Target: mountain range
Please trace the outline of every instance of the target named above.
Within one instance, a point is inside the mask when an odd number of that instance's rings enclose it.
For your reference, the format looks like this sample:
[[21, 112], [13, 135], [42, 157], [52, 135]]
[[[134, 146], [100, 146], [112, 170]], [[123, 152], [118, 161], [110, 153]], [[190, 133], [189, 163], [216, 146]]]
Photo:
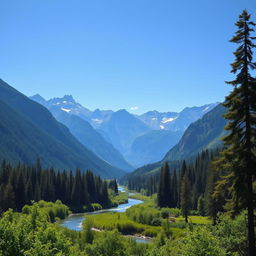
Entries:
[[49, 111], [43, 106], [30, 99], [7, 84], [7, 83], [0, 79], [0, 134], [1, 138], [0, 145], [0, 160], [5, 160], [12, 163], [19, 163], [33, 164], [39, 157], [44, 167], [54, 167], [61, 170], [74, 170], [77, 168], [84, 170], [90, 169], [96, 174], [106, 178], [119, 177], [125, 174], [120, 168], [114, 167], [83, 146], [70, 132], [67, 127], [57, 121]]
[[[71, 95], [66, 95], [61, 98], [54, 98], [46, 100], [38, 94], [30, 97], [35, 101], [47, 107], [55, 117], [59, 121], [66, 125], [77, 139], [88, 148], [99, 156], [113, 165], [126, 170], [130, 170], [132, 166], [137, 167], [149, 163], [161, 160], [168, 150], [177, 143], [188, 126], [193, 122], [197, 120], [216, 106], [218, 103], [208, 104], [203, 106], [197, 107], [186, 108], [180, 112], [166, 112], [162, 113], [157, 111], [150, 111], [140, 115], [134, 115], [123, 109], [115, 112], [111, 110], [102, 110], [98, 109], [91, 111], [75, 101]], [[90, 130], [94, 129], [94, 133], [96, 137], [100, 138], [101, 143], [94, 144], [94, 140], [89, 139], [93, 137], [87, 131], [90, 124]], [[78, 120], [70, 122], [70, 116], [75, 116], [80, 118], [80, 128], [77, 127]], [[84, 120], [84, 128], [81, 127], [82, 119]], [[106, 152], [111, 152], [112, 158]], [[108, 144], [108, 147], [103, 146]], [[103, 155], [101, 151], [105, 152]]]
[[190, 160], [194, 158], [201, 152], [206, 149], [210, 150], [213, 149], [220, 148], [224, 145], [221, 139], [228, 134], [224, 128], [227, 122], [223, 115], [227, 112], [223, 105], [219, 104], [200, 119], [190, 125], [186, 130], [177, 144], [169, 150], [166, 154], [160, 161], [140, 167], [126, 177], [137, 176], [143, 176], [159, 171], [161, 166], [166, 162], [175, 167], [175, 166], [180, 164], [182, 160]]
[[73, 169], [80, 168], [84, 170], [89, 169], [105, 178], [120, 177], [126, 172], [132, 171], [136, 167], [142, 166], [135, 173], [141, 172], [146, 173], [159, 168], [164, 161], [173, 162], [192, 157], [204, 149], [221, 146], [221, 137], [226, 134], [224, 128], [226, 121], [222, 116], [226, 110], [222, 105], [215, 103], [198, 107], [186, 108], [180, 112], [166, 112], [150, 111], [141, 115], [134, 115], [124, 109], [116, 111], [98, 109], [91, 111], [75, 101], [71, 95], [66, 95], [61, 98], [54, 98], [46, 100], [38, 94], [29, 98], [16, 90], [0, 79], [0, 116], [1, 120], [0, 129], [0, 135], [2, 139], [0, 143], [0, 160], [4, 159], [10, 162], [32, 164], [40, 157], [43, 167], [54, 167], [58, 169]]

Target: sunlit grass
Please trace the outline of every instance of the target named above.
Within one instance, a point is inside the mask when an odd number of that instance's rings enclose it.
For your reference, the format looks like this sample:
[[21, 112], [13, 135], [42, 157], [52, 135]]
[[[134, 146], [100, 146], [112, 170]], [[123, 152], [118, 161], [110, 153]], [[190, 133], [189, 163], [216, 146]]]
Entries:
[[152, 226], [139, 223], [136, 222], [129, 219], [128, 218], [125, 213], [119, 213], [112, 212], [108, 213], [103, 213], [99, 215], [92, 215], [89, 217], [92, 221], [95, 228], [102, 230], [112, 230], [116, 229], [123, 234], [142, 234], [148, 236], [154, 237], [155, 236], [161, 231], [161, 227]]
[[[189, 216], [188, 218], [188, 222], [191, 222], [193, 224], [199, 224], [203, 225], [212, 224], [212, 220], [208, 217], [198, 216]], [[175, 218], [177, 222], [185, 222], [185, 218], [181, 217], [176, 217], [178, 218]]]

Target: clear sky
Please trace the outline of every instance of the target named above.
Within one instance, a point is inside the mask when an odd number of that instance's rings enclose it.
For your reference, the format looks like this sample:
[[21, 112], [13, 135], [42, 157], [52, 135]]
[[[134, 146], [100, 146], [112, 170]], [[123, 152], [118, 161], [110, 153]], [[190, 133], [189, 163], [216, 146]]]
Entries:
[[252, 17], [256, 22], [256, 0], [89, 0], [0, 0], [0, 31], [1, 35], [0, 46], [0, 77], [18, 90], [29, 96], [38, 93], [47, 99], [70, 94], [80, 103], [92, 110], [96, 108], [117, 110], [123, 108], [129, 109], [134, 108], [133, 113], [140, 113], [148, 110], [171, 111], [178, 111], [187, 106], [201, 105], [207, 103], [222, 101], [231, 88], [223, 82], [234, 78], [230, 73], [230, 64], [234, 59], [232, 53], [235, 46], [228, 42], [236, 30], [234, 24], [242, 10], [246, 8], [248, 12], [253, 13]]

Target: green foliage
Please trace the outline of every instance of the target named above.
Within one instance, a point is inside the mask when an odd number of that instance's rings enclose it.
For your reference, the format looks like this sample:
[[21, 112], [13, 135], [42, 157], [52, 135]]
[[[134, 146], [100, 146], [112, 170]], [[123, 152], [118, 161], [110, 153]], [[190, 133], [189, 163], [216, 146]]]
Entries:
[[[175, 240], [163, 243], [160, 249], [160, 255], [171, 255], [194, 256], [203, 256], [207, 255], [211, 256], [218, 255], [242, 256], [247, 255], [247, 251], [246, 222], [246, 215], [244, 214], [239, 215], [237, 218], [233, 219], [228, 216], [223, 214], [219, 216], [218, 221], [215, 226], [205, 224], [209, 223], [206, 218], [197, 216], [190, 217], [194, 224], [195, 223], [202, 224], [198, 226], [192, 226], [185, 231], [187, 232], [183, 232], [182, 237], [176, 238]], [[164, 254], [164, 251], [171, 253], [169, 254]]]
[[[141, 234], [145, 235], [156, 236], [157, 234], [161, 229], [161, 227], [156, 227], [136, 222], [128, 218], [125, 213], [119, 213], [111, 212], [109, 213], [103, 213], [99, 215], [91, 215], [90, 218], [93, 222], [94, 227], [99, 229], [102, 230], [106, 230], [110, 231], [113, 230], [117, 230], [121, 233], [126, 235], [129, 234]], [[88, 221], [87, 220], [86, 218], [84, 222]]]
[[129, 196], [129, 198], [140, 200], [146, 202], [152, 199], [153, 198], [145, 195], [143, 195], [139, 193], [130, 193]]
[[83, 222], [83, 227], [81, 237], [82, 243], [92, 244], [94, 238], [94, 234], [92, 230], [93, 226], [93, 220], [91, 218], [87, 218], [86, 222]]
[[252, 34], [256, 25], [251, 19], [251, 15], [244, 10], [236, 23], [237, 29], [236, 33], [230, 41], [239, 45], [234, 54], [235, 60], [231, 65], [231, 72], [237, 75], [235, 80], [226, 82], [234, 87], [226, 99], [223, 105], [228, 108], [228, 112], [224, 117], [229, 121], [225, 128], [229, 133], [224, 139], [225, 148], [221, 153], [221, 155], [215, 163], [218, 174], [221, 178], [216, 187], [216, 191], [215, 195], [223, 195], [223, 190], [228, 195], [225, 209], [229, 210], [233, 215], [237, 214], [246, 208], [248, 212], [248, 252], [250, 256], [255, 255], [256, 248], [255, 243], [255, 217], [254, 213], [255, 207], [255, 191], [253, 191], [253, 185], [256, 175], [255, 167], [256, 163], [256, 145], [255, 141], [256, 135], [256, 80], [254, 75], [250, 72], [256, 69], [256, 65], [253, 60], [253, 50], [256, 46], [254, 42], [255, 38]]
[[203, 195], [201, 195], [198, 200], [197, 207], [197, 208], [199, 215], [204, 216], [205, 216], [205, 201]]
[[[211, 224], [211, 219], [209, 217], [197, 216], [189, 216], [188, 218], [188, 222], [192, 223], [193, 224], [201, 224], [206, 225]], [[175, 219], [177, 220], [175, 221], [179, 222], [183, 222], [186, 220], [182, 217], [179, 217]]]
[[188, 233], [188, 234], [182, 248], [182, 255], [185, 256], [226, 256], [226, 252], [222, 247], [221, 249], [220, 240], [216, 237], [205, 227], [199, 227], [194, 229], [193, 230], [193, 231]]
[[[161, 193], [164, 196], [160, 197], [160, 190], [158, 190], [158, 198], [166, 198], [170, 199], [170, 204], [173, 209], [181, 206], [181, 195], [182, 189], [181, 182], [185, 172], [184, 169], [186, 167], [187, 179], [191, 189], [187, 189], [187, 197], [184, 193], [183, 198], [187, 201], [186, 204], [193, 215], [198, 214], [198, 201], [200, 197], [200, 213], [204, 215], [204, 211], [207, 211], [207, 214], [213, 217], [217, 215], [217, 209], [219, 209], [212, 198], [212, 193], [214, 184], [218, 178], [214, 174], [211, 163], [214, 157], [219, 154], [219, 149], [212, 151], [204, 150], [190, 161], [172, 162], [169, 164], [170, 174], [170, 182], [164, 180], [167, 178], [160, 177], [159, 171], [150, 175], [147, 173], [141, 173], [137, 171], [127, 177], [128, 181], [128, 187], [138, 191], [143, 188], [147, 191], [148, 194], [154, 196], [157, 190], [158, 185], [166, 183], [169, 183], [170, 187], [169, 192]], [[181, 213], [171, 214], [177, 216]], [[205, 200], [203, 203], [202, 196]]]
[[171, 207], [172, 203], [171, 186], [170, 174], [169, 167], [167, 163], [166, 162], [162, 168], [161, 168], [159, 184], [158, 188], [157, 199], [157, 203], [159, 207]]
[[191, 186], [189, 178], [187, 171], [185, 168], [183, 176], [181, 177], [180, 190], [180, 202], [182, 215], [185, 217], [185, 221], [188, 222], [188, 220], [187, 220], [191, 207]]
[[126, 192], [119, 192], [118, 194], [114, 193], [111, 189], [109, 193], [111, 203], [111, 207], [114, 207], [119, 205], [120, 204], [127, 203], [128, 201], [128, 193]]
[[76, 256], [84, 254], [78, 250], [76, 246], [72, 245], [71, 241], [62, 233], [61, 229], [57, 229], [55, 225], [48, 222], [49, 216], [44, 207], [40, 207], [38, 203], [34, 203], [29, 209], [29, 214], [25, 214], [15, 213], [11, 210], [5, 212], [0, 220], [0, 255], [7, 256], [32, 256], [36, 255], [43, 256], [51, 256], [56, 255], [67, 256], [72, 255]]
[[[20, 211], [25, 204], [28, 204], [32, 201], [38, 201], [42, 200], [54, 202], [59, 199], [66, 204], [75, 212], [80, 212], [84, 210], [88, 211], [101, 209], [103, 207], [107, 208], [112, 206], [108, 193], [107, 187], [107, 183], [99, 177], [94, 175], [91, 171], [81, 172], [78, 168], [75, 173], [70, 172], [68, 174], [66, 171], [58, 172], [53, 169], [42, 169], [39, 159], [34, 166], [18, 165], [14, 167], [4, 161], [0, 167], [0, 192], [3, 196], [0, 199], [0, 212], [11, 208]], [[53, 222], [54, 221], [55, 213], [53, 212], [48, 212]], [[122, 199], [120, 194], [120, 198], [115, 199], [118, 204]], [[59, 218], [63, 218], [61, 211], [57, 214]]]
[[43, 212], [48, 216], [50, 221], [54, 223], [57, 218], [62, 219], [63, 219], [66, 217], [70, 214], [69, 208], [65, 205], [59, 200], [58, 200], [54, 203], [41, 200], [37, 203], [32, 204], [34, 205], [28, 206], [30, 205], [25, 205], [22, 209], [22, 213], [27, 214], [31, 214], [33, 209], [37, 206], [42, 209], [40, 210]]
[[99, 204], [97, 203], [92, 203], [90, 204], [85, 205], [87, 206], [83, 206], [83, 211], [86, 212], [91, 212], [101, 210], [104, 208]]
[[167, 219], [162, 222], [163, 231], [166, 237], [169, 238], [171, 237], [173, 233], [171, 229], [171, 226], [169, 220], [168, 221]]
[[[126, 214], [128, 217], [130, 219], [136, 222], [144, 224], [159, 226], [161, 225], [161, 220], [159, 219], [160, 215], [160, 211], [157, 209], [153, 207], [152, 202], [148, 202], [150, 203], [146, 203], [139, 205], [133, 206], [128, 209], [127, 208]], [[154, 224], [152, 223], [155, 222]]]
[[142, 256], [146, 255], [147, 247], [146, 245], [136, 244], [136, 242], [130, 239], [126, 239], [121, 237], [119, 233], [116, 231], [113, 231], [109, 232], [101, 232], [98, 236], [97, 238], [92, 245], [88, 245], [85, 250], [86, 251], [88, 255], [101, 256], [130, 256], [134, 255], [138, 256]]
[[247, 218], [245, 212], [244, 212], [238, 216], [234, 219], [232, 219], [227, 215], [222, 214], [218, 217], [218, 221], [217, 225], [213, 229], [213, 233], [219, 240], [221, 246], [226, 249], [227, 253], [226, 255], [235, 256], [240, 256], [247, 255]]

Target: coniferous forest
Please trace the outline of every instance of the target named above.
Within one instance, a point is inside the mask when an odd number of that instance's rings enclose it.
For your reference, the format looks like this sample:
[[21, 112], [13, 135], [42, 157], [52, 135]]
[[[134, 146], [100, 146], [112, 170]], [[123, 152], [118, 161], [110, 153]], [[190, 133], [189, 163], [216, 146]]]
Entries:
[[[234, 80], [225, 82], [231, 89], [224, 102], [217, 105], [213, 115], [209, 112], [207, 117], [189, 125], [175, 148], [175, 154], [171, 151], [160, 161], [143, 166], [129, 173], [113, 166], [102, 158], [97, 166], [97, 157], [93, 157], [93, 166], [99, 167], [99, 171], [79, 169], [62, 170], [52, 167], [44, 167], [39, 158], [34, 164], [22, 163], [17, 164], [3, 160], [0, 166], [0, 256], [148, 256], [256, 256], [255, 234], [256, 228], [256, 73], [255, 50], [256, 46], [255, 25], [251, 15], [244, 9], [235, 24], [236, 30], [230, 41], [235, 45], [234, 60], [231, 64], [231, 73]], [[65, 132], [64, 138], [68, 138], [73, 144], [87, 152], [87, 157], [95, 155], [90, 150], [84, 149], [66, 127], [60, 125], [47, 110], [41, 107], [53, 124]], [[170, 159], [174, 154], [184, 156], [182, 149], [187, 144], [186, 137], [190, 142], [196, 129], [198, 135], [194, 154], [189, 152], [188, 157]], [[218, 116], [218, 124], [227, 123], [224, 128], [213, 129], [207, 134], [205, 122], [214, 123], [214, 118], [219, 109], [226, 112], [222, 117]], [[116, 173], [120, 172], [115, 178], [106, 180], [96, 174], [100, 172], [106, 177], [112, 177], [104, 168], [114, 169]], [[117, 155], [122, 165], [128, 165], [116, 149], [109, 144], [108, 148]], [[54, 134], [59, 132], [53, 132], [47, 137], [45, 130], [41, 135], [55, 143]], [[107, 137], [103, 130], [96, 137], [101, 141]], [[0, 132], [8, 134], [7, 128], [0, 123]], [[170, 117], [161, 124], [172, 121], [176, 118]], [[25, 109], [29, 109], [26, 102], [21, 104]], [[142, 130], [148, 130], [137, 120]], [[65, 115], [69, 115], [70, 110], [64, 109]], [[79, 135], [84, 130], [79, 125]], [[80, 161], [83, 157], [76, 151]], [[93, 128], [88, 124], [88, 129], [92, 132]], [[103, 150], [102, 155], [106, 157], [107, 153]], [[16, 117], [17, 108], [12, 114]], [[27, 124], [32, 124], [33, 117]], [[113, 124], [110, 129], [117, 129]], [[22, 136], [20, 130], [15, 131]], [[60, 140], [56, 145], [62, 145]], [[7, 134], [4, 141], [8, 141]], [[51, 149], [56, 153], [53, 145]], [[103, 115], [108, 115], [107, 110]], [[94, 118], [99, 123], [100, 119]], [[36, 140], [38, 136], [32, 136]], [[120, 173], [124, 174], [120, 179]], [[135, 120], [130, 118], [130, 122]]]
[[0, 170], [0, 185], [1, 197], [0, 203], [1, 213], [11, 208], [20, 212], [24, 205], [28, 204], [32, 201], [38, 201], [43, 200], [53, 202], [60, 200], [74, 211], [81, 211], [86, 210], [86, 205], [88, 210], [92, 210], [89, 206], [94, 203], [97, 203], [106, 208], [111, 206], [110, 199], [108, 193], [108, 185], [112, 188], [116, 185], [116, 180], [111, 180], [109, 183], [96, 176], [90, 171], [82, 172], [78, 169], [73, 173], [72, 171], [67, 172], [65, 171], [60, 172], [53, 169], [42, 169], [39, 159], [34, 166], [18, 165], [14, 167], [4, 161], [1, 165]]

